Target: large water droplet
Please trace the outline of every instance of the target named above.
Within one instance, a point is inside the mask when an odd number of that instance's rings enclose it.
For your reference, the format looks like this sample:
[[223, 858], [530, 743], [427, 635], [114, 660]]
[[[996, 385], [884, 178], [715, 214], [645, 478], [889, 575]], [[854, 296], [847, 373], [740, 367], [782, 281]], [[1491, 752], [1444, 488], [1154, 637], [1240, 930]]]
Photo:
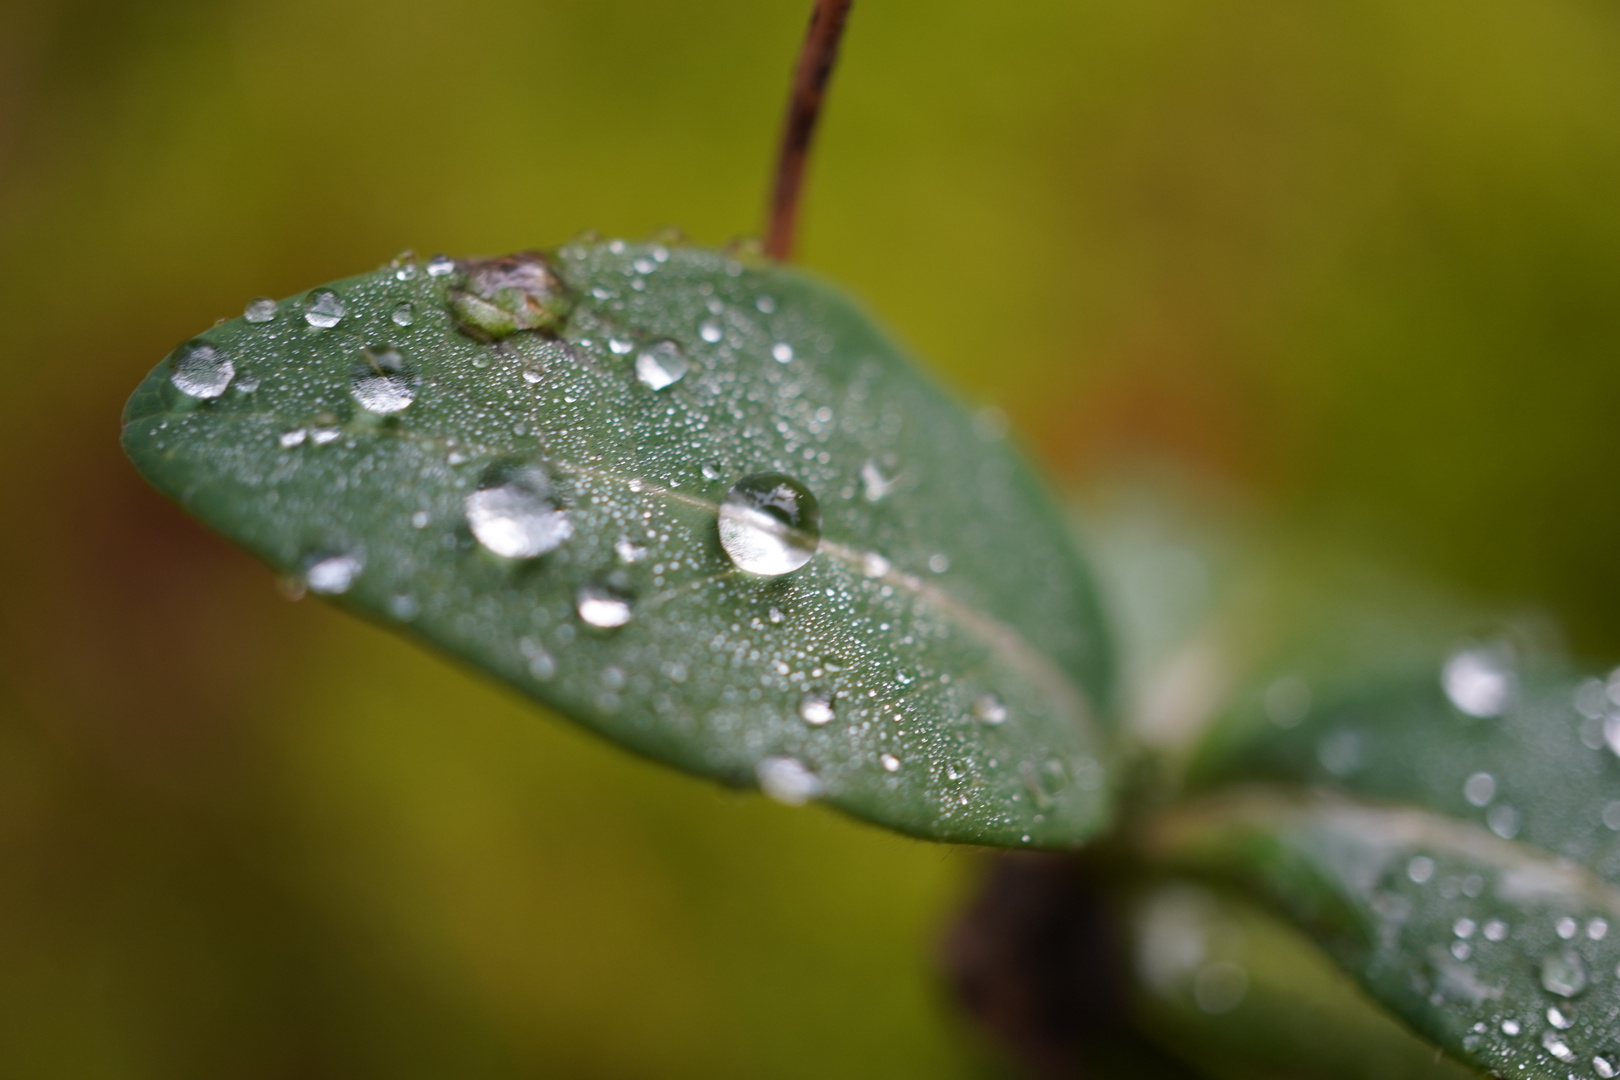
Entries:
[[573, 526], [567, 511], [557, 507], [550, 477], [537, 465], [499, 466], [487, 472], [480, 488], [467, 497], [465, 507], [469, 527], [478, 541], [495, 554], [514, 559], [532, 558], [553, 550], [572, 536]]
[[794, 352], [793, 348], [790, 344], [783, 342], [778, 342], [772, 346], [771, 353], [773, 358], [779, 363], [785, 364], [791, 362], [794, 358]]
[[189, 396], [205, 400], [217, 398], [225, 392], [235, 374], [234, 364], [224, 352], [205, 342], [193, 341], [183, 345], [169, 355], [170, 379], [175, 387]]
[[636, 372], [638, 380], [654, 390], [660, 390], [678, 381], [687, 373], [689, 366], [679, 349], [673, 342], [666, 341], [657, 343], [641, 351], [636, 358]]
[[1616, 1076], [1617, 1071], [1615, 1065], [1603, 1057], [1595, 1055], [1592, 1060], [1594, 1071], [1605, 1080], [1610, 1080]]
[[1584, 991], [1588, 983], [1588, 976], [1580, 955], [1572, 949], [1563, 949], [1543, 957], [1540, 974], [1542, 986], [1547, 992], [1566, 998], [1572, 998]]
[[1549, 1030], [1543, 1033], [1542, 1044], [1545, 1049], [1555, 1057], [1563, 1062], [1570, 1063], [1576, 1060], [1576, 1056], [1563, 1039], [1555, 1030]]
[[630, 623], [633, 613], [630, 601], [612, 590], [600, 585], [587, 585], [580, 588], [576, 596], [576, 609], [581, 619], [589, 625], [604, 629], [618, 628]]
[[814, 726], [824, 725], [834, 719], [834, 707], [828, 696], [819, 692], [811, 691], [804, 694], [799, 705], [799, 715], [805, 722]]
[[1483, 718], [1498, 716], [1508, 708], [1516, 689], [1516, 678], [1504, 650], [1499, 648], [1469, 648], [1453, 653], [1444, 664], [1441, 677], [1442, 687], [1454, 706], [1467, 715]]
[[822, 794], [822, 784], [820, 779], [795, 757], [766, 757], [756, 765], [756, 774], [760, 787], [767, 796], [779, 802], [793, 806], [802, 805]]
[[336, 326], [344, 316], [346, 311], [346, 304], [338, 294], [329, 289], [316, 289], [307, 295], [304, 304], [304, 318], [312, 326], [320, 328], [328, 328]]
[[401, 302], [390, 312], [390, 318], [393, 323], [401, 327], [408, 327], [413, 324], [415, 315], [413, 305], [408, 302]]
[[277, 305], [275, 300], [269, 297], [260, 296], [251, 300], [245, 305], [243, 317], [249, 323], [260, 324], [272, 321], [277, 313]]
[[380, 350], [363, 349], [352, 376], [351, 393], [364, 408], [374, 413], [386, 415], [402, 411], [412, 404], [420, 379], [396, 349], [385, 348]]
[[733, 485], [719, 509], [718, 531], [722, 546], [739, 569], [765, 576], [777, 576], [795, 571], [807, 564], [816, 552], [821, 536], [821, 514], [815, 497], [798, 481], [779, 473], [757, 473], [746, 476]]
[[320, 558], [310, 563], [305, 573], [305, 580], [310, 591], [326, 595], [342, 594], [348, 590], [363, 568], [363, 562], [354, 554], [337, 554]]

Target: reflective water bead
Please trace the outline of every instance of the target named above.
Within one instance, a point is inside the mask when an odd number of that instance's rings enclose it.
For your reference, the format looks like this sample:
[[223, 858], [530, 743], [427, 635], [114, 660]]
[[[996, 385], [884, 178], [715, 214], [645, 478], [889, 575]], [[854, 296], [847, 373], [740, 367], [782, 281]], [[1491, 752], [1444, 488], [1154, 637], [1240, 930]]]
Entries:
[[1570, 1063], [1576, 1060], [1576, 1056], [1555, 1030], [1549, 1030], [1543, 1034], [1542, 1043], [1543, 1047], [1556, 1058], [1566, 1063]]
[[1604, 939], [1610, 926], [1605, 919], [1598, 917], [1590, 920], [1587, 925], [1586, 932], [1589, 939], [1595, 941]]
[[465, 511], [472, 534], [489, 550], [502, 557], [520, 559], [533, 558], [555, 549], [574, 534], [569, 513], [557, 506], [550, 478], [538, 465], [497, 467], [486, 474], [482, 487], [465, 498]]
[[776, 308], [776, 302], [770, 295], [762, 295], [755, 299], [755, 308], [764, 314], [771, 314], [775, 312]]
[[889, 753], [882, 753], [879, 758], [881, 764], [884, 770], [891, 773], [897, 772], [901, 766], [901, 762], [899, 758]]
[[1456, 920], [1453, 925], [1453, 932], [1456, 937], [1464, 939], [1470, 938], [1474, 933], [1476, 929], [1476, 923], [1471, 919], [1464, 917]]
[[303, 443], [307, 436], [306, 430], [301, 428], [285, 432], [280, 435], [278, 441], [280, 446], [284, 448], [293, 448]]
[[723, 336], [722, 328], [718, 322], [711, 320], [707, 320], [700, 325], [699, 333], [702, 340], [711, 344], [720, 342]]
[[260, 296], [249, 301], [244, 308], [243, 317], [248, 323], [261, 324], [273, 321], [277, 311], [276, 301], [270, 297]]
[[1500, 649], [1470, 648], [1455, 652], [1445, 661], [1441, 676], [1442, 687], [1454, 706], [1467, 715], [1483, 718], [1498, 716], [1508, 708], [1516, 687], [1516, 678]]
[[654, 390], [661, 390], [679, 381], [689, 370], [688, 363], [674, 342], [660, 342], [641, 351], [636, 358], [636, 373], [638, 380]]
[[1510, 1037], [1516, 1037], [1522, 1031], [1520, 1023], [1515, 1019], [1511, 1018], [1507, 1018], [1502, 1021], [1500, 1026], [1502, 1033]]
[[390, 318], [393, 323], [401, 327], [410, 327], [414, 321], [414, 306], [408, 302], [401, 302], [390, 312]]
[[170, 381], [177, 389], [191, 397], [207, 400], [220, 397], [226, 390], [235, 374], [235, 367], [229, 356], [221, 350], [205, 342], [194, 341], [183, 345], [169, 355]]
[[384, 348], [378, 350], [362, 349], [351, 379], [351, 394], [362, 407], [375, 414], [388, 415], [401, 412], [413, 403], [420, 379], [396, 348]]
[[603, 629], [611, 629], [621, 627], [629, 623], [633, 615], [631, 604], [627, 599], [610, 589], [597, 585], [584, 585], [576, 593], [576, 609], [580, 618], [589, 625]]
[[950, 560], [948, 556], [942, 553], [937, 553], [929, 557], [927, 565], [931, 571], [936, 574], [942, 574], [948, 571], [950, 564]]
[[1578, 925], [1573, 918], [1563, 917], [1555, 922], [1555, 932], [1560, 939], [1567, 940], [1573, 939], [1578, 931]]
[[804, 694], [799, 703], [799, 715], [803, 721], [814, 726], [822, 726], [834, 719], [834, 710], [831, 700], [823, 693], [812, 691]]
[[617, 556], [621, 561], [627, 564], [634, 564], [638, 562], [648, 554], [648, 548], [636, 544], [628, 537], [622, 537], [614, 543], [614, 549]]
[[1556, 1006], [1550, 1006], [1546, 1011], [1546, 1017], [1549, 1024], [1560, 1030], [1566, 1030], [1573, 1026], [1574, 1021], [1572, 1017], [1566, 1014]]
[[779, 342], [772, 346], [771, 352], [772, 358], [779, 363], [784, 364], [791, 362], [794, 358], [794, 350], [790, 344], [783, 342]]
[[1519, 812], [1508, 804], [1499, 804], [1492, 807], [1486, 815], [1487, 824], [1492, 831], [1501, 838], [1510, 840], [1516, 837], [1520, 829], [1521, 819]]
[[1435, 863], [1432, 858], [1424, 855], [1418, 855], [1409, 860], [1406, 870], [1408, 878], [1415, 884], [1426, 884], [1432, 877], [1435, 870]]
[[1008, 709], [996, 694], [987, 692], [979, 695], [975, 700], [973, 707], [973, 712], [975, 719], [982, 723], [993, 726], [1002, 724], [1008, 717]]
[[325, 595], [336, 595], [346, 592], [363, 569], [362, 561], [354, 554], [338, 554], [324, 557], [312, 562], [306, 569], [305, 580], [310, 591]]
[[304, 318], [309, 325], [319, 328], [330, 328], [336, 326], [346, 314], [346, 303], [333, 289], [315, 289], [304, 300]]
[[1544, 956], [1540, 966], [1541, 984], [1547, 992], [1571, 999], [1583, 992], [1588, 983], [1588, 976], [1582, 959], [1574, 950], [1564, 949]]
[[1615, 1077], [1617, 1071], [1615, 1065], [1603, 1057], [1595, 1055], [1592, 1059], [1593, 1070], [1605, 1080], [1610, 1080]]
[[439, 254], [432, 257], [428, 263], [426, 268], [429, 275], [436, 278], [450, 275], [455, 269], [455, 262], [444, 254]]
[[860, 472], [864, 498], [870, 502], [881, 501], [893, 491], [897, 480], [886, 477], [873, 459], [867, 459], [862, 465]]
[[763, 792], [775, 801], [792, 806], [802, 805], [822, 794], [822, 784], [819, 778], [795, 757], [765, 757], [756, 764], [756, 777]]
[[863, 575], [869, 578], [879, 578], [889, 573], [891, 566], [890, 561], [882, 555], [872, 552], [868, 552], [861, 557]]
[[800, 569], [814, 557], [821, 538], [821, 514], [815, 497], [798, 481], [779, 473], [757, 473], [746, 476], [733, 485], [719, 508], [718, 528], [721, 545], [739, 569], [764, 576], [778, 576]]
[[1493, 800], [1496, 788], [1495, 778], [1490, 773], [1479, 772], [1471, 775], [1464, 784], [1464, 795], [1468, 802], [1474, 806], [1483, 808]]
[[1508, 924], [1499, 919], [1491, 919], [1484, 924], [1483, 935], [1488, 941], [1499, 942], [1506, 938], [1509, 930]]
[[610, 351], [614, 355], [627, 355], [634, 349], [634, 345], [632, 341], [626, 339], [614, 338], [610, 338], [608, 343]]

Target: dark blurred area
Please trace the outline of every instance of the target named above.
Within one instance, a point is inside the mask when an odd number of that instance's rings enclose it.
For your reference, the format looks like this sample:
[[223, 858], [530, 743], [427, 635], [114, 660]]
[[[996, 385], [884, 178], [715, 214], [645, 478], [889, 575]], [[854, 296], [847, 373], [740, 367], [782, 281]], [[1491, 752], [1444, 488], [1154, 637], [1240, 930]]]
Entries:
[[[401, 249], [474, 255], [556, 244], [584, 228], [633, 237], [675, 224], [706, 244], [753, 232], [806, 0], [607, 0], [7, 2], [0, 6], [0, 445], [8, 526], [0, 537], [0, 1076], [34, 1077], [972, 1076], [982, 1065], [936, 974], [935, 945], [975, 874], [971, 856], [712, 788], [628, 758], [477, 678], [312, 601], [285, 602], [266, 571], [204, 531], [143, 486], [116, 446], [122, 400], [168, 348], [259, 294], [279, 296], [380, 264]], [[1620, 386], [1620, 10], [1594, 0], [1044, 1], [999, 7], [956, 0], [857, 3], [811, 176], [801, 247], [807, 267], [845, 284], [967, 400], [998, 402], [1055, 479], [1080, 488], [1149, 462], [1288, 524], [1352, 541], [1489, 601], [1549, 611], [1584, 655], [1620, 656], [1620, 500], [1610, 498]]]

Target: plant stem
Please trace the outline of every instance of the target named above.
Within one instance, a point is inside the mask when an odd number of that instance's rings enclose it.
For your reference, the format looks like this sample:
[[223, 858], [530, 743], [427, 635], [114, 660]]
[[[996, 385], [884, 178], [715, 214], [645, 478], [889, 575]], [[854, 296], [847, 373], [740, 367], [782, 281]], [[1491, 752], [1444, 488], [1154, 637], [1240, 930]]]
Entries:
[[840, 38], [853, 0], [815, 0], [807, 35], [800, 52], [783, 128], [765, 240], [765, 252], [769, 257], [786, 262], [792, 256], [804, 172], [814, 131], [823, 104], [826, 88], [836, 62]]

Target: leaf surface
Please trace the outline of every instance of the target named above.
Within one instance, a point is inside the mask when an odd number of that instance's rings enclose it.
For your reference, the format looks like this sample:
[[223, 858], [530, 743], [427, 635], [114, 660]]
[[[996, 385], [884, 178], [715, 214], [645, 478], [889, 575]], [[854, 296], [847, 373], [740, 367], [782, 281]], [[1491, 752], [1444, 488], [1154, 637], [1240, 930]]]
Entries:
[[1071, 846], [1108, 820], [1110, 654], [1091, 583], [1040, 486], [994, 423], [976, 422], [920, 375], [850, 302], [803, 274], [694, 248], [611, 243], [491, 260], [404, 262], [273, 304], [264, 300], [178, 349], [138, 389], [127, 409], [123, 444], [140, 471], [205, 522], [318, 593], [441, 647], [637, 752], [734, 785], [760, 784], [785, 802], [820, 798], [855, 815], [923, 837], [1004, 845]]

